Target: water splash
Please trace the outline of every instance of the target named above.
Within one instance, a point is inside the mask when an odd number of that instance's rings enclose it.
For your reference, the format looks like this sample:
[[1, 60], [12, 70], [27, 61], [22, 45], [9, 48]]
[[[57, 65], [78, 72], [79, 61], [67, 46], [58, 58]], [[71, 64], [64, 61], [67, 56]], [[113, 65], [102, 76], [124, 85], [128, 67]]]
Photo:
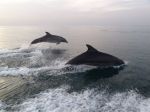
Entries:
[[108, 94], [109, 93], [105, 90], [98, 91], [95, 89], [90, 90], [88, 89], [82, 92], [78, 93], [77, 92], [69, 93], [67, 91], [68, 88], [64, 86], [60, 88], [47, 90], [35, 96], [37, 97], [29, 99], [28, 99], [21, 104], [14, 107], [17, 111], [22, 112], [34, 112], [38, 111], [43, 112], [87, 112], [97, 112], [95, 111], [105, 112], [148, 112], [150, 108], [149, 104], [150, 102], [150, 98], [146, 99], [137, 93], [138, 92], [132, 91], [124, 92], [120, 93]]

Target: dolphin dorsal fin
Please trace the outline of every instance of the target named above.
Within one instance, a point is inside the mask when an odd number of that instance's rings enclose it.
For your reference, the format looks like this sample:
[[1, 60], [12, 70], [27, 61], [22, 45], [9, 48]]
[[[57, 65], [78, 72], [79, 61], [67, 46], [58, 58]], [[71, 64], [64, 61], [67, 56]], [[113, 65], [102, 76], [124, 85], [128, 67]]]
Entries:
[[52, 35], [48, 32], [45, 32], [47, 36], [48, 35]]
[[86, 44], [86, 45], [88, 49], [87, 51], [90, 52], [97, 52], [99, 51], [95, 49], [95, 48], [88, 44]]

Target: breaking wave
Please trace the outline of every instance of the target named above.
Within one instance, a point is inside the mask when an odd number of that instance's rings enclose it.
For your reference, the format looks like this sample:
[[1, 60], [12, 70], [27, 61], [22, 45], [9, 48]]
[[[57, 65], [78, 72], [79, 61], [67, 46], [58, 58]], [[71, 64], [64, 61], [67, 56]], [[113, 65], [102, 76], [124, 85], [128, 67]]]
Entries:
[[79, 92], [68, 93], [67, 91], [68, 87], [63, 86], [63, 87], [55, 89], [50, 89], [40, 93], [41, 94], [37, 94], [35, 98], [28, 99], [21, 104], [14, 107], [16, 111], [23, 112], [38, 112], [36, 111], [45, 112], [149, 112], [150, 108], [149, 104], [150, 102], [150, 98], [146, 99], [136, 92], [132, 90], [127, 92], [117, 93], [110, 94], [105, 90], [97, 91], [99, 90], [93, 89], [89, 90], [88, 88], [87, 90], [77, 93]]
[[1, 111], [5, 109], [6, 107], [6, 105], [2, 102], [0, 100], [0, 109]]

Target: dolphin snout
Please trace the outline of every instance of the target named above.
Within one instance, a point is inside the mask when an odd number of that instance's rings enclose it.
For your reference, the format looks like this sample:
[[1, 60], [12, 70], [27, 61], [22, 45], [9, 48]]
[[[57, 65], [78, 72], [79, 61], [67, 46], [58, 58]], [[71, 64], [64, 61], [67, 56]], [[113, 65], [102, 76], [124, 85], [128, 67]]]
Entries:
[[66, 39], [62, 41], [65, 43], [69, 43], [68, 42]]

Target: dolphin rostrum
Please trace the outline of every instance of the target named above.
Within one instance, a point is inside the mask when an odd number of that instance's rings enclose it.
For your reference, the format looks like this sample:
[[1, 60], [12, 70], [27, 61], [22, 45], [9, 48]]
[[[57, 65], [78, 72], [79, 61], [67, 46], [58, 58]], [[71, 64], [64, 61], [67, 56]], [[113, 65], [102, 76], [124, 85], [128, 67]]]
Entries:
[[66, 64], [75, 65], [89, 65], [101, 67], [110, 67], [115, 66], [124, 65], [124, 61], [123, 61], [120, 59], [116, 57], [109, 54], [104, 53], [97, 50], [90, 45], [87, 44], [86, 47], [87, 45], [88, 50], [85, 52], [77, 56], [66, 63]]
[[49, 32], [45, 32], [46, 34], [46, 35], [40, 38], [36, 39], [31, 42], [31, 44], [35, 44], [43, 42], [46, 42], [60, 44], [62, 42], [68, 43], [68, 42], [65, 38], [55, 35], [50, 34]]

